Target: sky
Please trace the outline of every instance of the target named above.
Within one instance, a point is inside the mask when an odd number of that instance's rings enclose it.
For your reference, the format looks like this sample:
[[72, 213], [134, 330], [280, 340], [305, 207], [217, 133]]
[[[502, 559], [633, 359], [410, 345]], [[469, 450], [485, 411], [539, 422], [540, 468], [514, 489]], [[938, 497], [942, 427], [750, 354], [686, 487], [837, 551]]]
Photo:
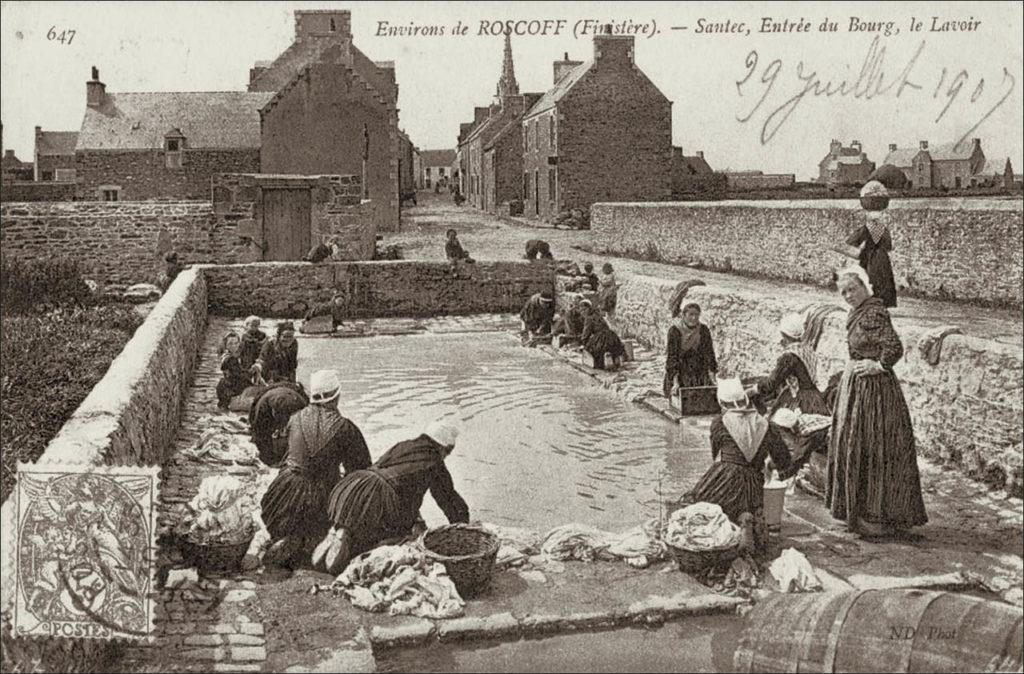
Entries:
[[[90, 66], [97, 66], [108, 91], [244, 91], [253, 62], [275, 58], [293, 39], [295, 9], [351, 9], [354, 43], [373, 60], [394, 60], [399, 84], [400, 124], [420, 149], [453, 148], [460, 123], [471, 120], [474, 106], [490, 104], [501, 68], [503, 39], [498, 22], [514, 20], [512, 42], [516, 75], [522, 92], [543, 92], [552, 85], [552, 63], [564, 55], [583, 60], [593, 55], [592, 36], [580, 30], [612, 21], [617, 30], [637, 30], [635, 62], [673, 104], [673, 142], [689, 154], [701, 149], [713, 168], [794, 173], [800, 181], [815, 175], [831, 139], [860, 140], [870, 159], [881, 163], [891, 142], [905, 148], [979, 137], [988, 158], [1003, 162], [1008, 156], [1019, 174], [1024, 168], [1024, 45], [1024, 6], [1019, 2], [647, 3], [635, 2], [1, 2], [0, 7], [0, 117], [4, 125], [4, 147], [31, 161], [34, 130], [77, 130], [81, 125]], [[382, 21], [393, 27], [444, 28], [444, 35], [381, 35]], [[762, 31], [764, 18], [789, 32]], [[836, 30], [819, 31], [826, 19]]]

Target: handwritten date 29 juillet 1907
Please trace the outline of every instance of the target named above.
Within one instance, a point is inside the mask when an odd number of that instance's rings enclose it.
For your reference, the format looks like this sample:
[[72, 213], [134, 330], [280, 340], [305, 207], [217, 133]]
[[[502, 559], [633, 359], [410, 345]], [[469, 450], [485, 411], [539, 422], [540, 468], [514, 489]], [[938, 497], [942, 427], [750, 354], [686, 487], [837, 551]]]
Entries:
[[[919, 65], [927, 43], [922, 41], [906, 62], [891, 69], [886, 60], [886, 48], [877, 35], [872, 41], [857, 71], [847, 64], [845, 74], [837, 75], [822, 73], [810, 62], [801, 59], [794, 68], [778, 58], [772, 59], [762, 58], [757, 50], [751, 50], [745, 58], [745, 73], [735, 82], [739, 96], [743, 99], [752, 93], [757, 99], [748, 112], [736, 116], [740, 123], [750, 123], [759, 112], [764, 114], [760, 137], [762, 145], [770, 142], [806, 98], [837, 97], [857, 99], [867, 101], [887, 97], [898, 99], [904, 95], [931, 96], [936, 102], [938, 124], [954, 104], [978, 111], [977, 122], [957, 141], [958, 145], [971, 136], [1013, 93], [1016, 87], [1016, 79], [1007, 67], [1002, 68], [1001, 79], [986, 79], [984, 74], [973, 74], [964, 69]], [[798, 86], [786, 88], [785, 82], [795, 76]]]

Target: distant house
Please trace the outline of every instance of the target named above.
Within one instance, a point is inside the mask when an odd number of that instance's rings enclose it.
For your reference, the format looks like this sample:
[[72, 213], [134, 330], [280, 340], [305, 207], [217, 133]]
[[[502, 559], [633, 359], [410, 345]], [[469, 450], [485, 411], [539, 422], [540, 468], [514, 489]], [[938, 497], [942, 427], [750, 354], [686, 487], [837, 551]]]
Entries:
[[973, 186], [984, 180], [980, 175], [986, 165], [986, 159], [981, 147], [981, 139], [975, 138], [968, 143], [964, 141], [958, 145], [953, 143], [930, 147], [927, 140], [920, 141], [918, 148], [899, 148], [894, 144], [890, 144], [888, 154], [883, 163], [895, 166], [905, 173], [911, 188], [918, 189], [938, 188], [955, 189]]
[[830, 144], [830, 151], [819, 163], [819, 175], [818, 182], [830, 186], [836, 186], [863, 185], [875, 168], [875, 164], [869, 161], [862, 149], [860, 141], [854, 139], [848, 147], [843, 147], [839, 140], [832, 140]]
[[35, 140], [34, 159], [35, 167], [34, 180], [39, 181], [75, 182], [75, 153], [79, 132], [43, 131], [40, 126], [35, 126]]
[[704, 157], [704, 151], [697, 151], [695, 155], [690, 156], [684, 155], [682, 147], [672, 147], [672, 199], [720, 199], [724, 197], [727, 189], [727, 177], [723, 174], [715, 173]]
[[297, 10], [295, 14], [295, 36], [291, 45], [270, 62], [257, 62], [250, 71], [249, 92], [266, 92], [271, 96], [259, 112], [262, 129], [260, 165], [263, 174], [362, 175], [365, 197], [370, 200], [375, 224], [383, 231], [395, 231], [399, 225], [400, 157], [402, 151], [398, 123], [398, 86], [393, 62], [374, 62], [354, 45], [351, 29], [351, 13], [346, 10]]
[[0, 168], [2, 168], [2, 174], [4, 182], [11, 181], [29, 181], [33, 179], [33, 167], [32, 163], [23, 162], [17, 157], [12, 149], [6, 149], [0, 163]]
[[671, 197], [672, 127], [672, 103], [635, 63], [635, 36], [613, 35], [608, 25], [604, 32], [593, 37], [593, 57], [584, 63], [568, 61], [555, 62], [556, 83], [523, 116], [523, 174], [524, 216], [551, 219], [563, 212], [576, 208], [587, 209], [597, 201], [663, 201]]
[[92, 80], [87, 83], [87, 104], [75, 151], [75, 167], [79, 198], [87, 200], [211, 199], [211, 179], [217, 173], [257, 173], [260, 169], [260, 109], [272, 96], [272, 92], [173, 92], [109, 93], [94, 67]]
[[455, 150], [421, 150], [420, 155], [421, 172], [419, 184], [422, 189], [432, 190], [439, 181], [446, 183], [452, 179], [452, 168], [455, 163], [456, 155]]
[[1010, 158], [1006, 157], [1005, 162], [994, 160], [986, 160], [986, 163], [972, 179], [972, 185], [984, 187], [999, 187], [1008, 191], [1014, 188], [1015, 176]]

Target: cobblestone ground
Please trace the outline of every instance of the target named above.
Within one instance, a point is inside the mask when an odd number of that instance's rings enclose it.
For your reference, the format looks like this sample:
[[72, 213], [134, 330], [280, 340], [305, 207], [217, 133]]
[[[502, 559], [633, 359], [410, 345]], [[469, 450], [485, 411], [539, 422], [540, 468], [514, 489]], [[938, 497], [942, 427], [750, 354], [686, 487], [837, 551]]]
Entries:
[[[549, 242], [556, 259], [591, 260], [597, 269], [607, 260], [618, 270], [666, 278], [699, 278], [720, 288], [752, 291], [804, 298], [806, 303], [835, 300], [835, 296], [825, 289], [794, 283], [750, 278], [683, 267], [584, 252], [592, 238], [588, 231], [568, 230], [521, 218], [500, 218], [467, 206], [456, 207], [449, 197], [420, 193], [418, 206], [403, 210], [402, 231], [395, 234], [385, 234], [383, 244], [400, 244], [406, 259], [444, 260], [445, 230], [452, 227], [459, 231], [459, 239], [474, 258], [481, 260], [510, 260], [523, 258], [527, 239], [542, 239]], [[900, 297], [900, 306], [892, 312], [897, 326], [910, 324], [931, 327], [951, 324], [960, 326], [965, 334], [994, 339], [1024, 347], [1020, 311], [977, 308], [957, 304]]]

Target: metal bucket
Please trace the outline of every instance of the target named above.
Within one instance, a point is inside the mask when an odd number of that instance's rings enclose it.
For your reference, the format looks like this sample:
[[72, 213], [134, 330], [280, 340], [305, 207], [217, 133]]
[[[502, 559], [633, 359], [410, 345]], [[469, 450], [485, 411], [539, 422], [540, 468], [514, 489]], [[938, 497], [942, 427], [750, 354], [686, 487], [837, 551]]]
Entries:
[[778, 531], [781, 527], [781, 523], [787, 486], [785, 483], [775, 483], [778, 485], [765, 485], [763, 494], [764, 504], [764, 512], [765, 524], [768, 529], [772, 531]]

